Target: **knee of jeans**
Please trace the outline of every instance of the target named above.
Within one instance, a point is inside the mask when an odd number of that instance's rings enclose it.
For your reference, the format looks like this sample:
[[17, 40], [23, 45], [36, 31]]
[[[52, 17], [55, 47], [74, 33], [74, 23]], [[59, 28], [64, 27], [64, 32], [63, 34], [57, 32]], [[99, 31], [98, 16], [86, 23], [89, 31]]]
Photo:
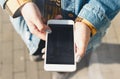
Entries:
[[26, 32], [24, 31], [29, 31], [28, 28], [28, 27], [23, 17], [21, 15], [20, 17], [14, 18], [10, 17], [10, 20], [13, 26], [17, 33], [22, 34]]

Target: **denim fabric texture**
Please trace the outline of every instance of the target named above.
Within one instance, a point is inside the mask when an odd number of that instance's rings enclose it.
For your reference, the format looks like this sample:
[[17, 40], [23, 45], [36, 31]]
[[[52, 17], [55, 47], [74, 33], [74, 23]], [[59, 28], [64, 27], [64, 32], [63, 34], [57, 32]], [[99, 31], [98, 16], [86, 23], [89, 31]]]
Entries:
[[[70, 19], [75, 20], [76, 17], [80, 17], [84, 18], [93, 24], [94, 26], [97, 30], [97, 34], [95, 36], [91, 37], [87, 50], [86, 54], [90, 49], [90, 51], [95, 48], [100, 44], [102, 38], [105, 34], [107, 29], [110, 25], [111, 21], [119, 11], [120, 9], [120, 0], [61, 0], [61, 12], [64, 20], [65, 19]], [[16, 30], [20, 35], [24, 41], [27, 46], [29, 50], [31, 55], [35, 53], [34, 52], [38, 49], [38, 45], [40, 41], [40, 39], [38, 38], [30, 32], [25, 22], [23, 17], [21, 15], [20, 17], [14, 18], [11, 17], [11, 21], [13, 25]], [[36, 2], [41, 11], [44, 17], [44, 0], [36, 0]], [[3, 7], [5, 0], [0, 0], [0, 5]]]
[[0, 4], [3, 9], [6, 1], [7, 0], [0, 0]]

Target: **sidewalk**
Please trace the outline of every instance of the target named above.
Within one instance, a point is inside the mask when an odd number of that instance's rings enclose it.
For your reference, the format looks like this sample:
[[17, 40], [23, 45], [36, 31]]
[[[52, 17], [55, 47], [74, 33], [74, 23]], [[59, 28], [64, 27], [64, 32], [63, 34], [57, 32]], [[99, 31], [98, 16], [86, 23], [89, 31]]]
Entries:
[[0, 9], [0, 79], [51, 79], [51, 73], [47, 72], [43, 70], [43, 62], [35, 63], [37, 62], [31, 62], [29, 59], [28, 50], [23, 42], [19, 36], [14, 30], [10, 22], [9, 21], [8, 17], [6, 13], [2, 11], [1, 6]]
[[90, 63], [90, 65], [88, 69], [90, 70], [88, 70], [89, 72], [89, 78], [92, 79], [119, 79], [120, 75], [120, 13], [119, 13], [112, 22], [110, 29], [108, 29], [108, 32], [103, 39], [103, 42], [100, 47], [96, 49], [93, 53], [91, 57], [91, 59], [89, 63]]
[[[0, 79], [52, 79], [52, 74], [53, 73], [44, 71], [43, 66], [43, 62], [35, 63], [37, 62], [31, 62], [29, 59], [28, 50], [23, 42], [19, 36], [14, 30], [10, 22], [9, 21], [7, 14], [1, 10], [1, 6], [0, 8]], [[75, 73], [71, 73], [71, 75], [69, 79], [117, 79], [119, 78], [120, 70], [120, 35], [120, 22], [117, 21], [120, 21], [120, 14], [113, 20], [112, 25], [112, 26], [109, 30], [106, 36], [104, 37], [102, 45], [97, 49], [93, 52], [90, 58], [89, 67], [86, 61], [88, 60], [86, 59], [85, 59], [80, 63], [77, 65], [79, 66], [77, 71]]]

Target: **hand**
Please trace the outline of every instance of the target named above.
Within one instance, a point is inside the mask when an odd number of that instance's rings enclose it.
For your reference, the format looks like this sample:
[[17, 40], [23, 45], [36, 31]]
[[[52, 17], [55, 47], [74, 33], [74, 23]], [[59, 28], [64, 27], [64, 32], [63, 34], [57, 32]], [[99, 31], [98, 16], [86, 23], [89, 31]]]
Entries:
[[[43, 48], [41, 52], [42, 53], [43, 53], [42, 59], [45, 59], [45, 54], [46, 48]], [[60, 15], [56, 15], [54, 19], [62, 19], [63, 18], [62, 15], [58, 14]]]
[[76, 58], [76, 62], [79, 62], [79, 59], [83, 57], [86, 51], [88, 45], [89, 39], [90, 41], [90, 36], [91, 32], [88, 26], [85, 24], [81, 22], [77, 22], [76, 21], [74, 30], [75, 42], [75, 49], [76, 53], [75, 54]]
[[21, 13], [25, 20], [31, 32], [32, 33], [42, 39], [45, 40], [46, 36], [46, 30], [50, 29], [48, 26], [43, 23], [41, 14], [38, 8], [35, 3], [31, 2], [29, 2], [25, 4], [21, 9]]

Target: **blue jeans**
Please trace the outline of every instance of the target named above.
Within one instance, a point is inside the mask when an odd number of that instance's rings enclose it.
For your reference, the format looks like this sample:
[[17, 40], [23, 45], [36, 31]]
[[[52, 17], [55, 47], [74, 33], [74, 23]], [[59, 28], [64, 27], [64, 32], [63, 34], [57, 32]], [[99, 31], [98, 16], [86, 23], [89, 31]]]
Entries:
[[31, 33], [23, 17], [19, 17], [14, 19], [11, 17], [10, 16], [11, 23], [12, 21], [13, 26], [17, 32], [21, 37], [24, 42], [27, 46], [28, 50], [29, 48], [30, 55], [34, 54], [37, 50], [38, 48], [39, 42], [40, 44], [40, 39]]
[[[14, 18], [10, 17], [10, 20], [13, 25], [13, 26], [18, 34], [19, 34], [26, 45], [29, 50], [29, 54], [32, 55], [38, 50], [39, 49], [37, 48], [42, 49], [41, 47], [44, 47], [43, 42], [43, 40], [42, 40], [36, 36], [31, 33], [23, 17], [22, 16], [18, 16], [20, 17]], [[38, 7], [42, 13], [43, 15], [44, 13], [44, 8], [43, 10], [44, 4], [43, 6], [44, 0], [36, 0], [36, 3]]]

